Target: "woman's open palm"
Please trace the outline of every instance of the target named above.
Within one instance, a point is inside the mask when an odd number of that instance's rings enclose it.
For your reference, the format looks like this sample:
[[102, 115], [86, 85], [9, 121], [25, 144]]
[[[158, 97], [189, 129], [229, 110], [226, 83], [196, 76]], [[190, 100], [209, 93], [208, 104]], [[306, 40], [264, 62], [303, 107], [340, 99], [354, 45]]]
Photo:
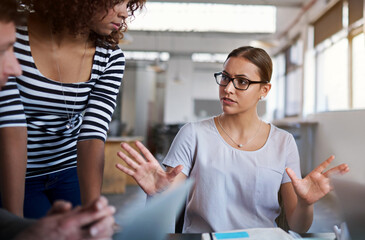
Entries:
[[122, 152], [117, 153], [120, 158], [128, 165], [126, 166], [117, 163], [116, 167], [120, 170], [128, 175], [132, 176], [143, 190], [149, 195], [153, 195], [158, 192], [165, 190], [171, 184], [175, 178], [182, 170], [183, 166], [179, 165], [168, 172], [165, 171], [147, 148], [143, 144], [136, 140], [136, 145], [143, 155], [143, 156], [130, 146], [126, 143], [122, 143], [121, 146], [130, 156], [128, 156]]
[[348, 172], [349, 168], [347, 164], [342, 164], [332, 168], [324, 172], [324, 170], [333, 160], [335, 156], [331, 156], [312, 171], [303, 179], [298, 179], [293, 170], [289, 168], [286, 169], [287, 172], [292, 181], [295, 192], [299, 198], [305, 202], [310, 205], [314, 203], [323, 197], [332, 190], [332, 185], [331, 187], [329, 175], [334, 174], [344, 174]]

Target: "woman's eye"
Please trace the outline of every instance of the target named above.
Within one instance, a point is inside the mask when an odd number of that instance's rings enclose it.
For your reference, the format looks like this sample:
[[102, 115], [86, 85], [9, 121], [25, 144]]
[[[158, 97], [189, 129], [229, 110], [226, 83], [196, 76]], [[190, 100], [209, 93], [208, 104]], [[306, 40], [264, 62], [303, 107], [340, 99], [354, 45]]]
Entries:
[[225, 81], [229, 81], [229, 77], [224, 75], [222, 75], [222, 80]]
[[237, 79], [238, 84], [243, 85], [247, 85], [248, 83], [249, 82], [245, 79]]

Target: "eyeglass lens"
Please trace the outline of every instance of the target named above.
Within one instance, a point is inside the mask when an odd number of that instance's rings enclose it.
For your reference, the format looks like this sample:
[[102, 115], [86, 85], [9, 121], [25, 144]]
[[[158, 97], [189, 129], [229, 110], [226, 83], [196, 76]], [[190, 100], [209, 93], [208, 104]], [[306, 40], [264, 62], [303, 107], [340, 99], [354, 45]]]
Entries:
[[228, 85], [230, 81], [234, 81], [233, 82], [234, 87], [238, 89], [245, 90], [247, 89], [249, 85], [249, 81], [247, 79], [243, 78], [232, 78], [225, 74], [221, 73], [216, 75], [215, 75], [217, 82], [219, 85], [226, 86]]

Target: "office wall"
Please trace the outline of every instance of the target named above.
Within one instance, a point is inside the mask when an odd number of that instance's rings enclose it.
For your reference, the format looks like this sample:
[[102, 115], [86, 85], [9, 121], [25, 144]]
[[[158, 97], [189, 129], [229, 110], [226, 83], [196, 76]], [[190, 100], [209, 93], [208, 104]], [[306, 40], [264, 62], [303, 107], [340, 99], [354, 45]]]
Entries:
[[316, 120], [319, 123], [315, 134], [314, 151], [314, 165], [316, 166], [326, 159], [333, 153], [336, 157], [332, 165], [333, 166], [342, 163], [348, 163], [350, 167], [349, 177], [355, 180], [365, 183], [365, 124], [364, 126], [365, 118], [365, 110], [361, 110], [357, 111], [351, 111], [331, 112], [319, 113], [308, 117], [312, 120]]
[[169, 62], [166, 76], [166, 80], [164, 114], [164, 123], [169, 124], [184, 123], [190, 121], [193, 113], [192, 86], [192, 78], [193, 64], [190, 59], [190, 55], [181, 55], [177, 56], [171, 56]]
[[134, 131], [135, 126], [136, 110], [136, 100], [135, 102], [136, 96], [136, 66], [127, 63], [122, 84], [122, 99], [121, 103], [122, 107], [121, 115], [122, 121], [125, 125], [126, 129], [124, 129], [124, 132], [127, 133]]
[[146, 139], [149, 122], [153, 120], [153, 108], [151, 108], [151, 103], [155, 102], [156, 93], [156, 73], [150, 69], [146, 63], [141, 62], [139, 63], [131, 63], [126, 67], [123, 85], [122, 96], [122, 121], [126, 126], [125, 132], [131, 135], [140, 136]]

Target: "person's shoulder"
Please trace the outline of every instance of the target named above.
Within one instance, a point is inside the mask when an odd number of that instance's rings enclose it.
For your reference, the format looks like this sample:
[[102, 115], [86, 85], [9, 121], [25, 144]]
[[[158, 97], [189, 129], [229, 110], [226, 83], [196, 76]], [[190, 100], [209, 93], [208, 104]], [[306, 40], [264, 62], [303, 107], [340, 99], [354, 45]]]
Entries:
[[108, 67], [105, 69], [107, 69], [112, 66], [117, 67], [122, 70], [125, 66], [125, 56], [123, 52], [118, 46], [114, 47], [108, 45], [97, 43], [96, 45], [95, 56], [95, 60], [97, 60], [98, 65], [105, 67]]
[[193, 121], [186, 124], [184, 125], [187, 125], [191, 127], [198, 128], [212, 127], [212, 124], [214, 124], [214, 117], [209, 117], [209, 118]]
[[28, 29], [27, 25], [17, 25], [16, 28], [16, 32], [17, 38], [22, 37], [27, 37], [28, 35]]
[[113, 46], [109, 44], [105, 43], [103, 43], [97, 40], [96, 43], [96, 53], [107, 58], [117, 57], [121, 57], [124, 58], [124, 54], [123, 52], [117, 44], [117, 46]]
[[272, 135], [273, 136], [277, 138], [285, 139], [288, 140], [294, 137], [293, 136], [293, 135], [287, 131], [278, 127], [271, 123], [270, 123]]
[[183, 125], [180, 131], [186, 133], [187, 133], [195, 135], [199, 135], [200, 133], [207, 132], [211, 132], [213, 128], [214, 130], [214, 117], [210, 117], [210, 118], [199, 120], [189, 122]]

